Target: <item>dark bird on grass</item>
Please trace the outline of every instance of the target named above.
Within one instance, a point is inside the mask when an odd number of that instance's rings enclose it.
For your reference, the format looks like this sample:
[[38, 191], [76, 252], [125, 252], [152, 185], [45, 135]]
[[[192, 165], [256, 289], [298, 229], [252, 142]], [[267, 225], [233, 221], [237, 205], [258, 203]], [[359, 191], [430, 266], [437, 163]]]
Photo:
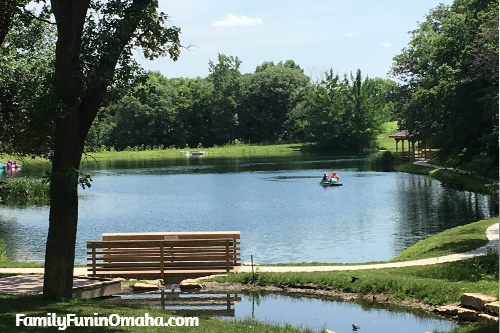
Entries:
[[360, 279], [360, 278], [353, 276], [351, 276], [351, 283], [353, 283], [358, 280]]
[[352, 324], [352, 331], [356, 331], [360, 329], [362, 328], [359, 326], [355, 326], [357, 325]]

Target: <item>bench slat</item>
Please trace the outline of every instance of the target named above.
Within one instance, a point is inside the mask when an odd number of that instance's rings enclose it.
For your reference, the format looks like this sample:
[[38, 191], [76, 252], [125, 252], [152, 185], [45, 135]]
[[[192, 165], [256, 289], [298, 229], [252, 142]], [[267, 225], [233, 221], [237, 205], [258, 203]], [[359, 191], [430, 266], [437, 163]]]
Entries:
[[113, 233], [103, 234], [103, 241], [87, 241], [89, 261], [88, 266], [92, 271], [92, 276], [101, 276], [149, 278], [162, 278], [166, 276], [185, 277], [198, 277], [206, 275], [218, 274], [236, 270], [240, 267], [240, 232], [184, 232], [180, 233], [168, 232], [160, 233]]

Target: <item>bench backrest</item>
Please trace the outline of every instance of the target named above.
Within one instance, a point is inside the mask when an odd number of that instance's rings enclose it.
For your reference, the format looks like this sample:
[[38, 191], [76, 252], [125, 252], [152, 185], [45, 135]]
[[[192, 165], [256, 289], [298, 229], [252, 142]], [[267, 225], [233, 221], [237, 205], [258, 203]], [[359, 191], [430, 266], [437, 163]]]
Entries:
[[[110, 276], [118, 276], [120, 271], [124, 275], [132, 275], [132, 271], [157, 271], [163, 279], [166, 273], [174, 271], [180, 274], [184, 271], [190, 271], [191, 275], [195, 271], [205, 272], [214, 271], [228, 271], [237, 266], [241, 265], [240, 260], [239, 235], [233, 235], [229, 238], [197, 238], [201, 235], [181, 233], [145, 233], [146, 239], [140, 239], [143, 235], [136, 233], [129, 234], [114, 234], [110, 237], [103, 233], [103, 241], [87, 241], [89, 268], [92, 275], [97, 275], [101, 272], [105, 272]], [[114, 237], [119, 240], [108, 240]], [[205, 232], [205, 237], [211, 237]]]

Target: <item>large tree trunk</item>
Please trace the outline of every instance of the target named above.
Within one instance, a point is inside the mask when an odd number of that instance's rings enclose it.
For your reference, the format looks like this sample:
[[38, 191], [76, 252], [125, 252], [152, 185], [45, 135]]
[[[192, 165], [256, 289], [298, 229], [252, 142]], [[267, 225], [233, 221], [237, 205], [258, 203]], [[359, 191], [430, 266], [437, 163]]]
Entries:
[[43, 293], [45, 298], [52, 299], [68, 298], [72, 296], [73, 276], [78, 215], [78, 180], [79, 174], [78, 170], [83, 149], [83, 145], [78, 138], [78, 127], [73, 126], [76, 116], [69, 116], [56, 124], [56, 138], [52, 168], [50, 193], [51, 203], [49, 219], [50, 221], [46, 249], [44, 285]]
[[46, 248], [44, 286], [43, 293], [45, 298], [57, 300], [72, 297], [73, 274], [78, 216], [78, 182], [80, 162], [88, 132], [109, 85], [112, 81], [117, 61], [123, 49], [129, 42], [141, 19], [141, 14], [153, 0], [134, 0], [125, 11], [111, 39], [107, 50], [102, 55], [98, 66], [93, 69], [95, 80], [85, 88], [80, 56], [83, 28], [90, 0], [51, 0], [52, 8], [57, 23], [58, 37], [56, 48], [55, 77], [55, 94], [60, 102], [60, 114], [56, 122], [55, 143], [52, 167], [50, 197], [51, 201], [49, 230]]
[[56, 19], [58, 31], [58, 38], [56, 46], [55, 81], [55, 94], [61, 102], [60, 117], [56, 124], [55, 142], [52, 166], [50, 196], [51, 204], [49, 218], [50, 222], [46, 248], [44, 285], [43, 294], [45, 298], [57, 300], [72, 297], [73, 273], [78, 215], [78, 195], [77, 190], [80, 160], [83, 150], [86, 133], [81, 140], [79, 111], [81, 88], [83, 84], [80, 69], [80, 52], [81, 40], [85, 18], [89, 4], [89, 0], [51, 0], [52, 8]]

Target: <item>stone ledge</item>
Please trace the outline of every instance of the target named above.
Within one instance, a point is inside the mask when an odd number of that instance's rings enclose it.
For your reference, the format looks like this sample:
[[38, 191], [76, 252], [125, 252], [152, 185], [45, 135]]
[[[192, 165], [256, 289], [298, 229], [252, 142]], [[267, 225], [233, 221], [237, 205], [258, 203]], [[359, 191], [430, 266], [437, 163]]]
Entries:
[[479, 293], [465, 293], [461, 296], [460, 301], [462, 307], [472, 308], [473, 309], [481, 311], [483, 310], [485, 305], [489, 303], [497, 301], [498, 300], [494, 297], [490, 296]]
[[[436, 308], [434, 312], [461, 320], [475, 322], [480, 321], [493, 320], [498, 321], [498, 301], [494, 297], [478, 293], [465, 293], [461, 296], [460, 303], [446, 305]], [[497, 313], [496, 317], [482, 312], [486, 310], [491, 313]]]

